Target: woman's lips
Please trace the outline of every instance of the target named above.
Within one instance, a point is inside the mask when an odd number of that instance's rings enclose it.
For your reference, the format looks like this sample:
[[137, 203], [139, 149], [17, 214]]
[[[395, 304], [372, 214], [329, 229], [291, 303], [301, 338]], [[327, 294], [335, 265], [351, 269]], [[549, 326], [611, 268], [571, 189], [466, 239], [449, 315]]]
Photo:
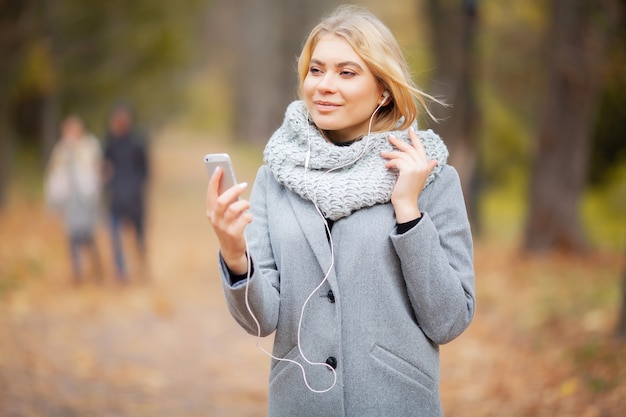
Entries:
[[337, 109], [340, 105], [331, 102], [323, 101], [314, 101], [314, 103], [316, 107], [319, 111], [329, 111]]

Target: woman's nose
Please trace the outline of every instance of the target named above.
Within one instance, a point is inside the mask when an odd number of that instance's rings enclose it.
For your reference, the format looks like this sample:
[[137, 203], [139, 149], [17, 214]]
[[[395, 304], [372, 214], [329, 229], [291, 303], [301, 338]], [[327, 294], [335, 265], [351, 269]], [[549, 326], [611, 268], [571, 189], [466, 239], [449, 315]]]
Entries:
[[336, 91], [336, 84], [332, 73], [327, 72], [321, 78], [320, 76], [319, 82], [317, 86], [318, 91], [322, 93], [332, 93]]

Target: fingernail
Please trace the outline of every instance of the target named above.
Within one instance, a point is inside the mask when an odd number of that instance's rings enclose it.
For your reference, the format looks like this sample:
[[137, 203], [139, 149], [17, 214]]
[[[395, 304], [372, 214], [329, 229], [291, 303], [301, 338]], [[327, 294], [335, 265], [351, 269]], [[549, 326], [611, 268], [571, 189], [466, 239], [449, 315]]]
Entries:
[[410, 126], [409, 129], [411, 132], [415, 133], [415, 129], [414, 131], [413, 126]]
[[248, 185], [248, 183], [247, 182], [243, 182], [239, 184], [239, 186], [241, 189], [245, 189]]
[[217, 165], [216, 168], [214, 170], [214, 174], [218, 172], [220, 169], [219, 165], [218, 167]]

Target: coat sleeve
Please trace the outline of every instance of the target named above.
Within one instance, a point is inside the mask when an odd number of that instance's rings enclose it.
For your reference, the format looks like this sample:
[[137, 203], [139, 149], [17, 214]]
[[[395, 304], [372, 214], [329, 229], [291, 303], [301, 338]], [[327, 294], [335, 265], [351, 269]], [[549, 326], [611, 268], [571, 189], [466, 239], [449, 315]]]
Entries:
[[257, 177], [253, 186], [250, 200], [253, 219], [246, 229], [246, 235], [249, 253], [254, 266], [250, 278], [233, 284], [226, 266], [220, 254], [218, 264], [227, 305], [231, 314], [240, 325], [250, 334], [255, 335], [259, 334], [264, 337], [272, 333], [277, 327], [280, 303], [279, 274], [274, 259], [269, 237], [267, 210], [267, 171], [262, 167], [258, 172]]
[[420, 197], [419, 205], [424, 214], [420, 222], [409, 231], [401, 235], [392, 235], [392, 240], [399, 258], [409, 297], [419, 325], [427, 336], [436, 344], [444, 344], [459, 336], [469, 325], [475, 313], [473, 251], [471, 232], [458, 175], [454, 168], [447, 165], [442, 170], [435, 181], [426, 188]]

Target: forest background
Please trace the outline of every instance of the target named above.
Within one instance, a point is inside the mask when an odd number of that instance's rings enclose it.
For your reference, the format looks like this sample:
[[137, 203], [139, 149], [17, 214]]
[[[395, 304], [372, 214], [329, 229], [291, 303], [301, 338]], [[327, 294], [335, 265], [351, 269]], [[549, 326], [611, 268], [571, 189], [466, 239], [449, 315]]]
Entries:
[[[215, 0], [155, 1], [0, 0], [0, 324], [0, 415], [108, 415], [104, 410], [121, 415], [264, 415], [266, 361], [248, 338], [238, 333], [223, 306], [212, 268], [215, 243], [202, 216], [206, 176], [199, 161], [204, 152], [226, 150], [232, 154], [240, 180], [253, 181], [267, 137], [279, 126], [286, 105], [296, 97], [295, 61], [305, 36], [318, 20], [340, 3], [333, 0]], [[360, 1], [390, 26], [404, 50], [418, 86], [452, 104], [450, 108], [431, 107], [442, 122], [421, 118], [420, 125], [438, 131], [451, 149], [451, 162], [460, 171], [475, 236], [479, 314], [467, 334], [442, 351], [442, 396], [448, 415], [581, 415], [616, 416], [625, 408], [626, 262], [626, 2], [622, 0], [397, 0], [388, 2]], [[97, 137], [104, 138], [109, 111], [121, 100], [132, 103], [142, 127], [149, 133], [154, 170], [150, 215], [152, 284], [119, 291], [116, 285], [71, 289], [67, 276], [67, 256], [61, 227], [43, 203], [42, 181], [49, 152], [57, 138], [61, 118], [78, 113]], [[221, 356], [240, 349], [252, 358], [245, 367]], [[216, 387], [230, 384], [242, 393], [231, 397]], [[179, 364], [192, 355], [203, 365], [198, 369]], [[205, 391], [188, 390], [206, 379], [214, 381]], [[211, 335], [211, 342], [192, 342], [199, 331]], [[164, 399], [174, 386], [180, 388], [180, 400]], [[171, 349], [172, 342], [181, 338], [191, 340], [187, 346]], [[135, 336], [156, 341], [152, 346], [138, 346]], [[59, 354], [71, 344], [75, 351]], [[208, 313], [219, 319], [203, 321]], [[107, 246], [105, 229], [100, 239]]]

